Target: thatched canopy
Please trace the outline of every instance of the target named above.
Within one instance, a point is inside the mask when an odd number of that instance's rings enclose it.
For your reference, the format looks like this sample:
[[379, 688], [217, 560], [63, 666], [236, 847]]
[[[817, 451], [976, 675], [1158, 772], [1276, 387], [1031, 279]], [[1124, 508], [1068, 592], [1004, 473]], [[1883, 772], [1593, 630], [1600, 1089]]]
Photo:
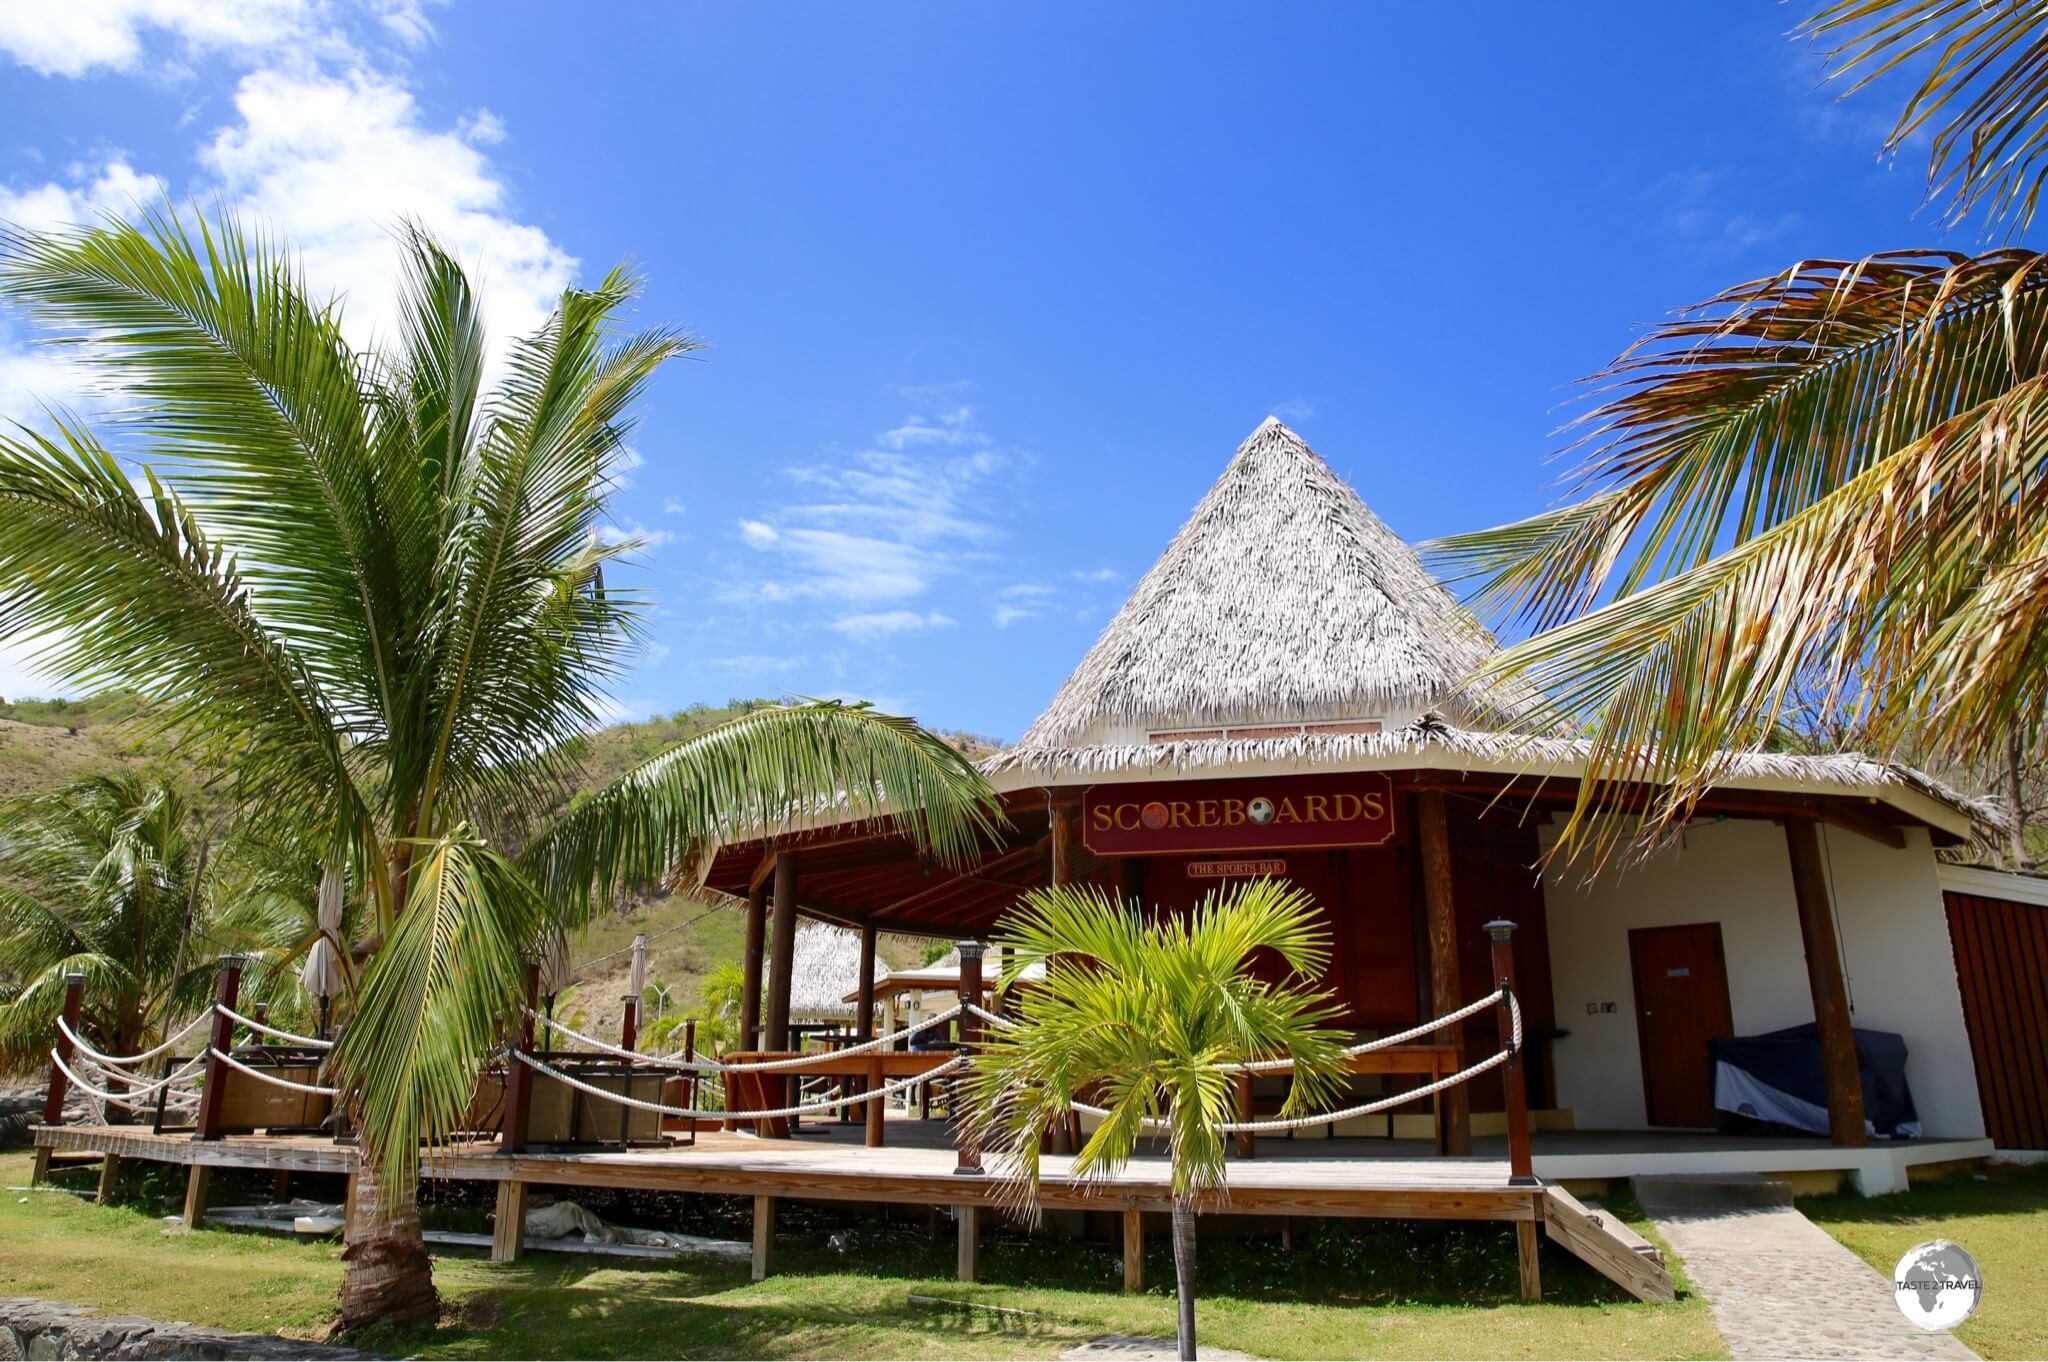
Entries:
[[[790, 1016], [798, 1020], [854, 1017], [853, 1001], [859, 978], [860, 934], [840, 927], [817, 922], [801, 923], [794, 940]], [[888, 972], [878, 960], [874, 971], [878, 980]]]
[[1184, 525], [1018, 745], [1028, 749], [1146, 740], [1162, 730], [1374, 721], [1390, 729], [1432, 710], [1460, 724], [1485, 727], [1500, 707], [1462, 682], [1495, 648], [1492, 639], [1345, 482], [1287, 426], [1270, 417], [1247, 438]]

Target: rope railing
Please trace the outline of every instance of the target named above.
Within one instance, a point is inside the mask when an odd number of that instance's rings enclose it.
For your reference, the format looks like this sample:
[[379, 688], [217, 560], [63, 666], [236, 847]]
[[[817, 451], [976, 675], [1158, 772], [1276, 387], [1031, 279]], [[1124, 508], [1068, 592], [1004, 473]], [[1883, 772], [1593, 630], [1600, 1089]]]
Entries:
[[254, 1079], [275, 1086], [318, 1096], [339, 1097], [339, 1090], [335, 1088], [304, 1084], [265, 1073], [239, 1061], [215, 1047], [209, 1047], [209, 1054], [226, 1065]]
[[330, 1040], [301, 1036], [279, 1029], [264, 1022], [246, 1017], [223, 1005], [216, 1004], [215, 1007], [219, 1014], [254, 1031], [272, 1036], [287, 1043], [313, 1049], [332, 1050], [334, 1043]]
[[955, 1070], [964, 1063], [964, 1057], [958, 1056], [926, 1072], [893, 1082], [860, 1094], [841, 1096], [836, 1093], [821, 1099], [776, 1109], [756, 1110], [701, 1109], [676, 1107], [609, 1091], [579, 1079], [523, 1051], [510, 1051], [519, 1062], [572, 1088], [613, 1103], [680, 1119], [759, 1120], [811, 1114], [845, 1105], [854, 1105], [882, 1099]]
[[[104, 1102], [108, 1102], [134, 1110], [142, 1109], [142, 1101], [160, 1091], [197, 1073], [204, 1063], [204, 1056], [198, 1057], [184, 1067], [152, 1083], [132, 1088], [124, 1093], [114, 1093], [98, 1087], [80, 1076], [54, 1048], [48, 1052], [52, 1062], [74, 1086], [83, 1092]], [[191, 1095], [179, 1091], [175, 1096], [184, 1097]]]
[[730, 1063], [707, 1057], [687, 1059], [678, 1058], [680, 1051], [661, 1056], [644, 1055], [581, 1033], [530, 1009], [524, 1009], [528, 1017], [558, 1033], [585, 1044], [597, 1051], [633, 1061], [640, 1065], [698, 1073], [763, 1072], [800, 1067], [824, 1057], [845, 1058], [882, 1048], [902, 1038], [948, 1022], [961, 1015], [961, 1007], [957, 1004], [952, 1008], [857, 1045], [828, 1052], [800, 1055], [785, 1059]]
[[131, 1067], [167, 1052], [213, 1015], [213, 1006], [209, 1005], [183, 1028], [156, 1046], [132, 1056], [112, 1056], [99, 1051], [82, 1038], [60, 1013], [56, 1023], [59, 1033], [71, 1042], [76, 1050], [99, 1064], [120, 1067]]

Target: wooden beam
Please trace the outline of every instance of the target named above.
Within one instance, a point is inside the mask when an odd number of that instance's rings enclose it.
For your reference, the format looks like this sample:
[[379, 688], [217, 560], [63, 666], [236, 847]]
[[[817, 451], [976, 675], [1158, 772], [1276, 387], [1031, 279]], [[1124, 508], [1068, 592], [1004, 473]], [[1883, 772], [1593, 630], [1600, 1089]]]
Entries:
[[1516, 1232], [1521, 1299], [1532, 1302], [1541, 1299], [1540, 1241], [1536, 1222], [1532, 1220], [1516, 1221]]
[[793, 973], [793, 952], [797, 923], [797, 876], [799, 859], [796, 853], [785, 851], [777, 856], [774, 873], [764, 1048], [771, 1051], [787, 1050]]
[[1838, 1146], [1861, 1146], [1868, 1142], [1851, 1015], [1829, 900], [1827, 881], [1815, 818], [1809, 815], [1788, 817], [1784, 824], [1795, 897], [1819, 1039], [1832, 1142]]
[[1143, 1212], [1131, 1207], [1122, 1212], [1123, 1275], [1122, 1286], [1125, 1293], [1138, 1293], [1144, 1290], [1143, 1227]]
[[[751, 1049], [759, 1043], [760, 1007], [763, 979], [763, 960], [766, 904], [768, 887], [765, 881], [758, 881], [750, 888], [745, 917], [743, 959], [743, 984], [740, 1005], [740, 1037], [737, 1049]], [[772, 866], [771, 857], [763, 860], [763, 867]]]
[[515, 1179], [502, 1182], [497, 1187], [496, 1208], [490, 1257], [495, 1262], [517, 1262], [524, 1253], [525, 1220], [529, 1184]]
[[[1447, 1015], [1462, 1005], [1456, 930], [1453, 866], [1443, 791], [1434, 788], [1415, 791], [1415, 822], [1422, 855], [1422, 875], [1431, 959], [1431, 1003], [1435, 1016]], [[1469, 1098], [1464, 1084], [1443, 1090], [1437, 1097], [1439, 1149], [1445, 1155], [1462, 1156], [1471, 1154]], [[1439, 1031], [1438, 1042], [1457, 1047], [1462, 1068], [1463, 1044], [1462, 1028], [1454, 1024]]]
[[764, 887], [768, 882], [773, 871], [776, 859], [776, 852], [771, 848], [765, 853], [749, 876], [748, 885], [749, 894]]
[[978, 1276], [979, 1236], [981, 1208], [978, 1204], [962, 1204], [955, 1207], [957, 1231], [956, 1278], [962, 1282], [975, 1282]]
[[755, 1195], [753, 1201], [751, 1279], [757, 1281], [764, 1280], [773, 1269], [773, 1241], [775, 1198], [771, 1196]]

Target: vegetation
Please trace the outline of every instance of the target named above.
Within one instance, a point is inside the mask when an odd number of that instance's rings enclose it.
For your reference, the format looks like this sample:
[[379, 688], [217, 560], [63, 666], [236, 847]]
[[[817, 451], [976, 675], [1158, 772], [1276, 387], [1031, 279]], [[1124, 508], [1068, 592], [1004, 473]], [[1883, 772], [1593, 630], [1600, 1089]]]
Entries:
[[142, 221], [52, 232], [0, 231], [0, 292], [71, 344], [132, 398], [121, 445], [143, 461], [126, 465], [91, 431], [62, 415], [0, 441], [0, 633], [41, 640], [40, 664], [70, 688], [123, 687], [147, 697], [152, 723], [182, 750], [224, 771], [228, 793], [269, 832], [346, 875], [375, 943], [333, 1064], [366, 1150], [340, 1307], [345, 1324], [431, 1317], [436, 1303], [414, 1203], [420, 1150], [459, 1121], [502, 1021], [522, 1004], [525, 958], [625, 891], [665, 880], [711, 842], [832, 799], [854, 817], [890, 815], [939, 856], [961, 855], [986, 828], [993, 799], [960, 751], [907, 721], [832, 702], [761, 708], [648, 757], [584, 799], [568, 800], [602, 688], [630, 655], [639, 603], [605, 586], [604, 567], [635, 547], [600, 532], [634, 402], [659, 365], [695, 343], [665, 329], [622, 335], [616, 325], [639, 287], [623, 270], [564, 295], [540, 333], [513, 343], [491, 388], [479, 304], [460, 265], [419, 229], [406, 233], [400, 321], [386, 351], [361, 354], [345, 338], [336, 306], [311, 296], [289, 256], [230, 222], [191, 227], [166, 208]]
[[1799, 1209], [1888, 1277], [1907, 1249], [1933, 1238], [1949, 1238], [1974, 1255], [1985, 1281], [1978, 1311], [1954, 1331], [1958, 1339], [1987, 1359], [2048, 1357], [2048, 1266], [2039, 1249], [2048, 1239], [2048, 1165], [2021, 1169], [1993, 1166], [1988, 1174], [1968, 1173], [1914, 1185], [1909, 1191], [1871, 1199], [1852, 1194], [1800, 1199]]
[[[436, 1327], [372, 1331], [359, 1340], [387, 1355], [427, 1357], [785, 1357], [1046, 1358], [1103, 1333], [1170, 1334], [1175, 1310], [1165, 1236], [1153, 1235], [1148, 1277], [1161, 1285], [1139, 1296], [1117, 1293], [1121, 1258], [1115, 1245], [1005, 1228], [985, 1228], [980, 1283], [952, 1281], [952, 1234], [930, 1232], [923, 1215], [812, 1207], [816, 1221], [784, 1222], [776, 1276], [752, 1284], [746, 1264], [692, 1258], [661, 1265], [538, 1253], [515, 1265], [451, 1255], [436, 1265], [444, 1304]], [[1274, 1233], [1214, 1235], [1199, 1272], [1208, 1341], [1271, 1358], [1371, 1357], [1710, 1358], [1723, 1355], [1702, 1299], [1689, 1295], [1672, 1307], [1629, 1302], [1576, 1258], [1545, 1245], [1545, 1301], [1518, 1301], [1512, 1231], [1501, 1225], [1333, 1221], [1297, 1226], [1291, 1253]], [[168, 1177], [156, 1188], [129, 1165], [124, 1204], [102, 1209], [56, 1193], [0, 1198], [0, 1291], [243, 1330], [314, 1336], [323, 1330], [342, 1268], [336, 1247], [218, 1230], [166, 1234], [157, 1215], [175, 1209], [183, 1180]], [[0, 1156], [0, 1184], [25, 1182], [27, 1156]], [[267, 1177], [238, 1190], [220, 1174], [221, 1195], [267, 1197]], [[850, 1236], [845, 1254], [826, 1247], [827, 1229]], [[92, 1170], [63, 1175], [90, 1188]]]
[[[1323, 1110], [1344, 1068], [1341, 1033], [1324, 1024], [1334, 1016], [1326, 997], [1307, 988], [1329, 962], [1328, 939], [1305, 892], [1262, 878], [1220, 888], [1185, 915], [1158, 913], [1148, 921], [1131, 905], [1091, 887], [1058, 887], [1029, 893], [999, 939], [1005, 955], [999, 987], [1008, 988], [1026, 968], [1045, 966], [1043, 981], [1015, 995], [1016, 1024], [991, 1032], [965, 1084], [969, 1127], [1028, 1209], [1038, 1192], [1041, 1142], [1080, 1099], [1101, 1104], [1105, 1113], [1074, 1159], [1074, 1176], [1108, 1175], [1125, 1165], [1147, 1136], [1163, 1133], [1169, 1157], [1180, 1357], [1195, 1357], [1195, 1222], [1198, 1205], [1226, 1182], [1224, 1125], [1235, 1113], [1235, 1078], [1226, 1065], [1284, 1054], [1296, 1061], [1283, 1115]], [[1282, 962], [1288, 977], [1278, 985], [1255, 978], [1252, 963], [1263, 951]]]
[[[1734, 750], [1761, 742], [1802, 687], [1873, 752], [1915, 751], [2010, 774], [2014, 787], [2038, 751], [2048, 678], [2048, 263], [2036, 252], [2004, 248], [1973, 256], [1911, 249], [1854, 260], [1805, 260], [1769, 277], [1735, 285], [1660, 324], [1586, 384], [1592, 405], [1573, 426], [1580, 458], [1563, 505], [1517, 524], [1437, 541], [1436, 560], [1474, 583], [1480, 609], [1539, 632], [1488, 663], [1487, 675], [1528, 679], [1542, 692], [1517, 725], [1547, 732], [1574, 725], [1591, 740], [1591, 778], [1582, 783], [1570, 838], [1616, 825], [1583, 817], [1617, 783], [1652, 782], [1667, 789], [1642, 815], [1652, 831], [1688, 810]], [[1852, 80], [1925, 59], [1930, 63], [1891, 142], [1941, 116], [1930, 176], [1956, 214], [1982, 206], [2024, 228], [2048, 151], [2048, 28], [2033, 10], [1956, 0], [1841, 0], [1808, 23]]]

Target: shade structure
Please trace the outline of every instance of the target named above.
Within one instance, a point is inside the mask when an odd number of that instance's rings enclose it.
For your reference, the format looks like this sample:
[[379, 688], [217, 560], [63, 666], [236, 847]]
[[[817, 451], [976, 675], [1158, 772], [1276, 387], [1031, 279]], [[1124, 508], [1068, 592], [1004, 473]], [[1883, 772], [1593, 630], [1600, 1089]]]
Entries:
[[631, 946], [628, 991], [633, 998], [640, 998], [646, 986], [648, 939], [645, 933], [635, 934]]
[[327, 865], [323, 871], [317, 895], [316, 920], [319, 935], [309, 949], [300, 973], [301, 982], [308, 992], [321, 999], [329, 999], [339, 995], [345, 986], [340, 942], [345, 896], [345, 870], [339, 863]]

